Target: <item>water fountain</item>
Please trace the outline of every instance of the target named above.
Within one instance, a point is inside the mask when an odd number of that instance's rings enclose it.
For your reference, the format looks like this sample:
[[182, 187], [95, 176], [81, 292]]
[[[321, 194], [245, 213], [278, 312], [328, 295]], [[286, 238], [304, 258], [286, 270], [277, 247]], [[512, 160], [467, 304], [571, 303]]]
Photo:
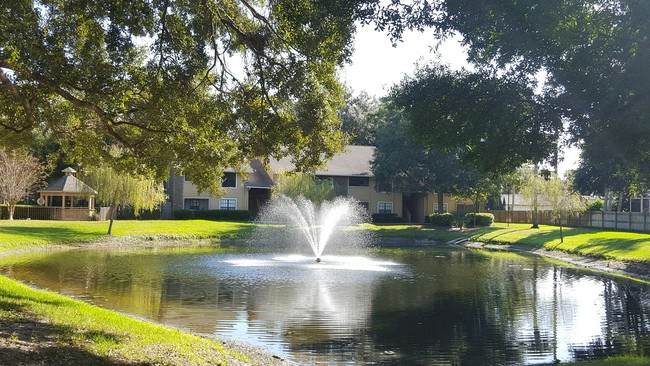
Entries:
[[332, 201], [326, 201], [319, 205], [302, 197], [290, 198], [283, 195], [278, 195], [263, 209], [257, 223], [275, 224], [286, 225], [279, 230], [275, 230], [264, 227], [256, 238], [260, 241], [286, 247], [302, 252], [301, 245], [304, 249], [307, 243], [317, 263], [321, 263], [325, 249], [331, 250], [336, 249], [349, 253], [360, 248], [365, 247], [373, 242], [369, 233], [358, 228], [358, 224], [367, 220], [367, 212], [356, 202], [348, 198], [339, 197]]

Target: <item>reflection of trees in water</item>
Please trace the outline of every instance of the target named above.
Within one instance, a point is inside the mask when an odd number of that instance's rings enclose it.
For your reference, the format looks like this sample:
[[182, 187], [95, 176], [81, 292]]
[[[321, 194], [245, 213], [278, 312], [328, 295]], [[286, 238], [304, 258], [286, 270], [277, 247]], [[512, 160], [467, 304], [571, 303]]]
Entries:
[[[414, 276], [414, 282], [406, 284], [396, 281], [383, 282], [373, 303], [372, 327], [377, 347], [399, 349], [403, 362], [418, 364], [423, 357], [436, 361], [458, 364], [538, 363], [570, 358], [592, 357], [615, 354], [648, 354], [648, 327], [647, 314], [650, 309], [646, 286], [607, 277], [595, 279], [578, 270], [555, 266], [534, 258], [529, 261], [515, 260], [461, 253], [448, 254], [446, 259], [425, 253], [419, 253], [419, 258], [411, 257], [408, 261], [418, 263], [413, 267], [421, 269]], [[589, 281], [593, 287], [603, 289], [605, 294], [601, 301], [606, 319], [594, 318], [593, 322], [602, 322], [602, 329], [596, 331], [597, 339], [573, 345], [570, 340], [576, 329], [586, 324], [576, 324], [576, 318], [586, 301], [594, 301], [593, 297], [581, 298], [575, 286], [581, 286], [582, 281]], [[451, 261], [453, 265], [447, 266], [443, 261]]]
[[646, 287], [639, 284], [620, 280], [616, 281], [603, 277], [602, 281], [603, 285], [603, 299], [606, 310], [606, 320], [603, 325], [603, 332], [601, 337], [595, 338], [587, 344], [574, 344], [569, 347], [574, 358], [579, 361], [603, 358], [616, 355], [650, 355], [650, 323], [648, 319], [648, 312], [650, 308], [650, 296]]
[[[289, 269], [278, 269], [273, 278], [259, 269], [244, 269], [236, 276], [231, 269], [217, 276], [210, 264], [198, 271], [170, 273], [167, 268], [174, 266], [165, 255], [138, 254], [124, 256], [114, 252], [69, 252], [30, 257], [30, 261], [5, 268], [4, 272], [37, 285], [87, 298], [97, 304], [205, 333], [214, 333], [245, 322], [245, 335], [285, 345], [297, 361], [306, 363], [350, 360], [408, 364], [431, 364], [436, 362], [460, 365], [550, 363], [555, 359], [578, 360], [625, 354], [650, 355], [650, 293], [647, 285], [552, 265], [540, 259], [521, 260], [490, 254], [412, 248], [385, 252], [398, 262], [407, 264], [409, 275], [389, 275], [381, 274], [332, 278], [336, 272], [321, 271], [322, 277], [302, 278], [299, 284], [283, 281]], [[590, 324], [576, 324], [595, 308], [599, 317], [589, 318]], [[194, 264], [184, 263], [179, 268], [196, 268]], [[574, 327], [586, 329], [574, 337]]]
[[[507, 334], [511, 325], [512, 312], [516, 311], [515, 303], [531, 301], [522, 284], [514, 280], [504, 268], [498, 266], [489, 258], [458, 252], [441, 259], [430, 255], [410, 259], [419, 270], [414, 276], [413, 283], [386, 282], [378, 290], [374, 303], [372, 325], [378, 347], [399, 349], [400, 361], [409, 364], [428, 364], [432, 362], [445, 362], [455, 364], [479, 364], [488, 362], [492, 364], [521, 359], [520, 349], [512, 344]], [[426, 362], [421, 361], [424, 356], [431, 359]], [[503, 291], [509, 287], [512, 291]], [[448, 265], [449, 260], [454, 264]]]

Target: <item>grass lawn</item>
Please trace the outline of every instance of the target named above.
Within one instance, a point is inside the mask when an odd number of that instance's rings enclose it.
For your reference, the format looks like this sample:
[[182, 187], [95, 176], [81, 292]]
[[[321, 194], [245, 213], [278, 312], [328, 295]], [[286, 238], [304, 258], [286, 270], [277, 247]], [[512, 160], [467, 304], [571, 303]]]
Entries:
[[184, 365], [188, 364], [213, 365], [247, 361], [246, 356], [225, 350], [219, 342], [139, 320], [46, 291], [35, 290], [0, 275], [0, 365], [32, 364], [81, 365], [108, 365], [147, 364]]
[[[37, 246], [66, 245], [74, 245], [109, 238], [106, 234], [109, 222], [59, 221], [19, 220], [12, 221], [2, 220], [0, 224], [0, 252], [9, 249], [22, 249]], [[251, 223], [221, 222], [202, 220], [119, 220], [114, 222], [113, 229], [113, 237], [120, 237], [164, 238], [169, 239], [193, 239], [214, 238], [225, 239], [240, 238], [249, 235], [253, 227]]]
[[467, 234], [459, 231], [451, 231], [446, 229], [434, 228], [430, 226], [401, 224], [399, 225], [381, 224], [377, 225], [373, 224], [363, 224], [362, 228], [374, 232], [377, 236], [387, 238], [403, 238], [419, 240], [431, 240], [445, 242], [455, 239], [467, 236]]
[[585, 228], [563, 228], [564, 242], [560, 242], [559, 226], [540, 225], [540, 229], [531, 229], [529, 224], [510, 224], [509, 228], [505, 223], [495, 223], [492, 227], [479, 229], [469, 232], [469, 238], [476, 241], [499, 244], [514, 244], [536, 248], [543, 248], [549, 250], [559, 250], [580, 255], [608, 259], [625, 261], [650, 262], [650, 234], [613, 231]]

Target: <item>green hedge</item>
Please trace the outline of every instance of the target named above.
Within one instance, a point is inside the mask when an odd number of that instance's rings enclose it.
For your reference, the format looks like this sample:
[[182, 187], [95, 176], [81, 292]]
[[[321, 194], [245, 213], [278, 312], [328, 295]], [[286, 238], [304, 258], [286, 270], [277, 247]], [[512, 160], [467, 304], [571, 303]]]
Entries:
[[174, 212], [174, 218], [179, 220], [198, 219], [228, 221], [252, 221], [253, 217], [253, 212], [246, 210], [200, 210], [196, 211], [190, 210], [178, 210]]
[[399, 217], [398, 217], [396, 213], [374, 213], [376, 214], [372, 214], [372, 222], [375, 223], [401, 223], [403, 218]]
[[475, 227], [473, 226], [480, 227], [491, 226], [494, 221], [494, 215], [490, 213], [466, 213], [464, 217], [464, 222], [467, 227]]
[[455, 223], [455, 216], [451, 213], [446, 212], [444, 213], [433, 213], [428, 216], [428, 222], [434, 226], [448, 227], [452, 227]]

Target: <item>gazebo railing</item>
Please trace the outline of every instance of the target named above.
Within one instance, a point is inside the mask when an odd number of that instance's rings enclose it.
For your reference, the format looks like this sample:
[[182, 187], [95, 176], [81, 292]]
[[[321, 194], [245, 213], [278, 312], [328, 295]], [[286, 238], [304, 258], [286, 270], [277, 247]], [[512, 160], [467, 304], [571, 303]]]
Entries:
[[[40, 220], [89, 220], [92, 218], [92, 214], [96, 210], [85, 208], [66, 208], [56, 207], [34, 206], [26, 206], [20, 205], [15, 208], [14, 215], [14, 219], [21, 220], [27, 219]], [[8, 207], [5, 205], [0, 205], [0, 219], [8, 219]]]

